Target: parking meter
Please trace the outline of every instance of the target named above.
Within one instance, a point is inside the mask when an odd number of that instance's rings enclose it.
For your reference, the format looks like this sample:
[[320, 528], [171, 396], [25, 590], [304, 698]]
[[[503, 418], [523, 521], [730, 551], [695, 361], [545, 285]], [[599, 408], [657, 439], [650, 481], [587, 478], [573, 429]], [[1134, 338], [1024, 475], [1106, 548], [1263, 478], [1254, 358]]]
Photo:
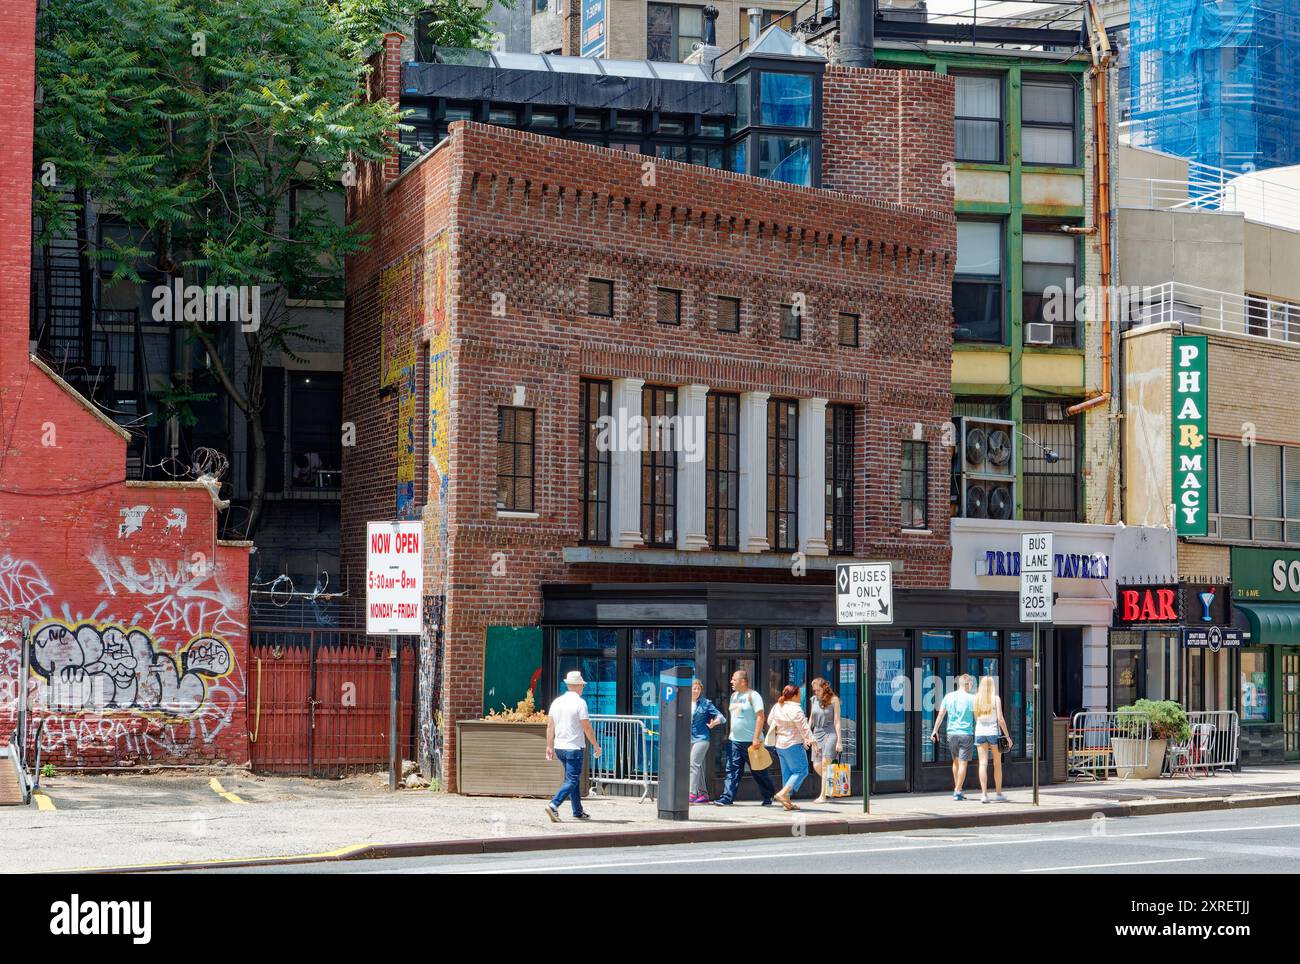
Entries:
[[689, 666], [675, 666], [661, 672], [659, 680], [659, 776], [657, 802], [659, 819], [680, 821], [689, 819], [689, 778], [691, 710], [691, 689], [694, 676], [693, 668]]

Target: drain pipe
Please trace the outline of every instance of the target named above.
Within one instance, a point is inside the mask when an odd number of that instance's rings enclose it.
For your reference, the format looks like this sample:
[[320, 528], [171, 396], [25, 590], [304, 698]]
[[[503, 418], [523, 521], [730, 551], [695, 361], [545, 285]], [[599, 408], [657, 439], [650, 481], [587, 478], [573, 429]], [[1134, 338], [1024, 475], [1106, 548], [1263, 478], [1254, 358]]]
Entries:
[[853, 67], [871, 67], [874, 63], [874, 28], [876, 0], [841, 0], [838, 58], [839, 65]]

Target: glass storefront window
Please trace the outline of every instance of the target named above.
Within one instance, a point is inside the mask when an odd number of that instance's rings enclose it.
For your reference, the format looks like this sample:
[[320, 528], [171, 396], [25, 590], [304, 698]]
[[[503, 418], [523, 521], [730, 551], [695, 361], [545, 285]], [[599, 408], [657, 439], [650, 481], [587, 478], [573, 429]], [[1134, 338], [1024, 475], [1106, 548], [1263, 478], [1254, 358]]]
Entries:
[[769, 644], [770, 649], [774, 651], [801, 651], [807, 648], [806, 631], [802, 629], [775, 629], [770, 631]]
[[704, 631], [691, 628], [659, 628], [655, 629], [633, 629], [632, 642], [633, 648], [639, 650], [678, 650], [695, 651], [697, 643], [697, 634]]
[[848, 628], [837, 628], [820, 631], [820, 645], [822, 650], [857, 651], [859, 644], [859, 634], [856, 629]]
[[715, 631], [716, 648], [720, 651], [751, 651], [757, 649], [757, 631], [750, 629], [720, 629]]
[[799, 688], [799, 700], [806, 713], [807, 709], [808, 659], [801, 657], [796, 658], [769, 658], [768, 689], [765, 697], [767, 710], [776, 703], [786, 685], [793, 685]]
[[906, 737], [907, 709], [900, 699], [899, 677], [905, 685], [907, 670], [905, 648], [881, 646], [875, 650], [874, 681], [874, 734], [872, 763], [875, 779], [880, 782], [905, 781], [907, 772], [907, 754]]
[[1266, 722], [1270, 719], [1269, 688], [1269, 652], [1264, 649], [1242, 649], [1241, 656], [1240, 689], [1241, 720], [1248, 722]]
[[1010, 650], [1032, 650], [1033, 642], [1033, 636], [1032, 632], [1012, 631], [1008, 633]]
[[1004, 698], [1004, 712], [1009, 732], [1014, 743], [1010, 756], [1015, 759], [1023, 759], [1031, 756], [1034, 730], [1033, 723], [1033, 710], [1029, 703], [1028, 695], [1031, 688], [1031, 657], [1013, 656], [1010, 661], [1010, 673], [1006, 685], [1007, 692]]
[[1112, 709], [1133, 704], [1139, 697], [1139, 682], [1142, 670], [1142, 650], [1141, 633], [1112, 631], [1110, 635], [1111, 647], [1111, 661], [1110, 684]]
[[806, 186], [811, 186], [811, 160], [810, 139], [803, 137], [793, 137], [772, 134], [758, 136], [758, 176], [790, 184]]
[[942, 656], [923, 656], [921, 660], [921, 685], [920, 700], [921, 724], [918, 735], [921, 740], [921, 756], [924, 763], [947, 761], [951, 759], [942, 732], [938, 744], [931, 741], [930, 737], [942, 698], [956, 685], [952, 681], [956, 674], [956, 658], [952, 655]]
[[556, 630], [556, 645], [558, 650], [604, 650], [616, 648], [618, 644], [618, 629], [578, 628], [567, 628]]
[[859, 714], [860, 696], [858, 691], [859, 661], [856, 657], [825, 658], [821, 662], [821, 675], [832, 687], [840, 699], [842, 751], [837, 762], [852, 766], [857, 766], [857, 723]]
[[966, 641], [968, 650], [981, 652], [986, 651], [996, 652], [999, 647], [998, 635], [996, 631], [972, 631], [967, 633]]
[[945, 651], [954, 649], [954, 634], [950, 631], [922, 631], [921, 636], [921, 648], [925, 651]]
[[557, 664], [557, 696], [568, 691], [564, 681], [564, 675], [575, 669], [581, 672], [587, 684], [582, 694], [591, 714], [612, 715], [618, 713], [617, 692], [617, 659], [592, 656], [561, 655]]

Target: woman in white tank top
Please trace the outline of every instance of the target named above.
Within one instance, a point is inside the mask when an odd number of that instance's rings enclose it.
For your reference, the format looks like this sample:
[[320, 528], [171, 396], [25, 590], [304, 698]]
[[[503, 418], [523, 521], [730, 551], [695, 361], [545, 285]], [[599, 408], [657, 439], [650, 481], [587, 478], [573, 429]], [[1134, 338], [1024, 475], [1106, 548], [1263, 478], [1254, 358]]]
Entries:
[[1000, 697], [996, 693], [996, 681], [994, 676], [983, 676], [980, 681], [975, 703], [975, 741], [979, 762], [979, 775], [982, 803], [991, 803], [987, 790], [989, 755], [993, 756], [995, 787], [996, 791], [992, 801], [1004, 802], [1008, 799], [1002, 794], [1002, 750], [1001, 741], [1005, 738], [1009, 751], [1012, 743], [1003, 713]]

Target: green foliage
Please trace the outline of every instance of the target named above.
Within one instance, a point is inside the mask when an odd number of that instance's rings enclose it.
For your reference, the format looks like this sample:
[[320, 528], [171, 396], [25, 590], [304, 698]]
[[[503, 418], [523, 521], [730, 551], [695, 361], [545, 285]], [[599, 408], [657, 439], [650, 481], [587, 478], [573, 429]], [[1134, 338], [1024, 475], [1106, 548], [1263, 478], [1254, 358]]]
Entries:
[[42, 765], [41, 770], [41, 776], [47, 778], [53, 778], [56, 774], [56, 770], [55, 765], [48, 763]]
[[1150, 720], [1152, 737], [1156, 739], [1171, 739], [1181, 742], [1187, 741], [1192, 734], [1186, 713], [1180, 704], [1171, 700], [1154, 701], [1140, 698], [1135, 704], [1118, 708], [1118, 712], [1131, 712], [1140, 714]]

